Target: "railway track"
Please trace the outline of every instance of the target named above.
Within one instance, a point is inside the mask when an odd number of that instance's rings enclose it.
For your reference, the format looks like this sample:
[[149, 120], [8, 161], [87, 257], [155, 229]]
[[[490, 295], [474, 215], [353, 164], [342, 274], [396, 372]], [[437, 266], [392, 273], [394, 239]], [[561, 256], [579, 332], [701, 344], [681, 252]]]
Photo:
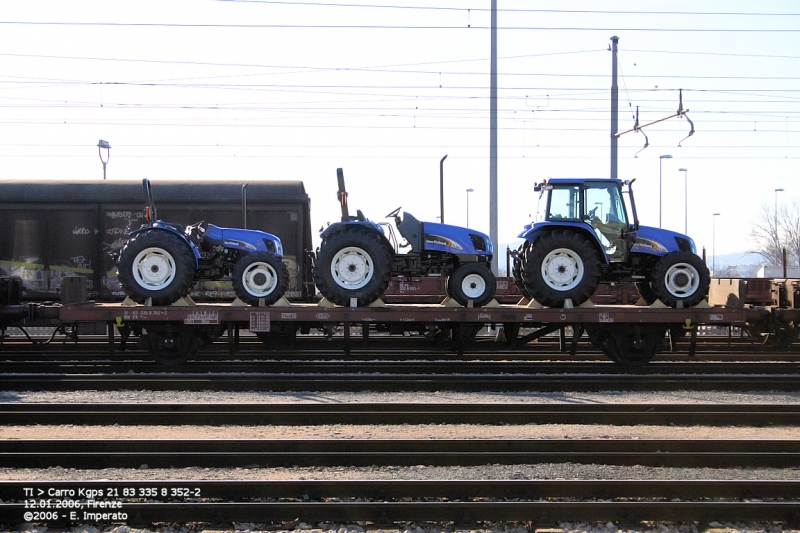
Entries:
[[[758, 521], [796, 523], [800, 514], [800, 481], [642, 481], [620, 480], [598, 481], [442, 481], [106, 481], [76, 482], [0, 482], [0, 523], [19, 523], [27, 511], [53, 512], [46, 502], [72, 502], [68, 508], [56, 510], [57, 519], [48, 521], [48, 526], [70, 523], [70, 511], [81, 517], [90, 508], [86, 498], [45, 499], [48, 493], [66, 494], [93, 491], [94, 500], [118, 505], [104, 510], [126, 514], [125, 522], [131, 525], [145, 525], [155, 522], [264, 522], [265, 518], [283, 528], [293, 528], [299, 520], [310, 522], [341, 522], [368, 521], [378, 525], [396, 522], [450, 521], [463, 524], [473, 524], [480, 521], [517, 521], [526, 523], [551, 524], [563, 521], [633, 521], [656, 520], [677, 522]], [[42, 502], [41, 507], [26, 507], [26, 501]]]
[[291, 375], [371, 374], [376, 375], [422, 375], [441, 376], [457, 374], [494, 376], [501, 375], [554, 375], [559, 374], [592, 375], [666, 375], [670, 374], [793, 375], [800, 373], [800, 361], [663, 361], [637, 367], [623, 367], [607, 361], [471, 361], [455, 357], [451, 359], [401, 361], [368, 359], [351, 361], [284, 360], [244, 361], [198, 361], [172, 367], [144, 361], [99, 361], [94, 363], [40, 361], [0, 363], [2, 374], [71, 374], [160, 373], [223, 374], [227, 373], [250, 374], [265, 373]]
[[[328, 356], [340, 359], [354, 357], [361, 357], [365, 354], [375, 357], [389, 356], [397, 358], [412, 358], [427, 354], [437, 356], [458, 351], [463, 355], [474, 355], [482, 357], [526, 358], [540, 355], [569, 354], [572, 338], [561, 339], [557, 336], [545, 337], [514, 348], [507, 347], [490, 337], [480, 338], [474, 342], [456, 349], [452, 343], [447, 341], [438, 344], [421, 337], [371, 337], [366, 345], [360, 340], [351, 341], [346, 351], [342, 337], [311, 336], [307, 338], [299, 338], [293, 343], [279, 342], [263, 343], [247, 336], [235, 343], [235, 357], [257, 358], [272, 355], [287, 359], [309, 353], [313, 353], [320, 357]], [[0, 354], [9, 358], [38, 356], [47, 357], [59, 357], [63, 354], [82, 359], [109, 357], [109, 343], [107, 339], [80, 339], [60, 338], [44, 345], [41, 339], [35, 343], [20, 340], [6, 341], [0, 345]], [[759, 355], [770, 354], [797, 357], [800, 353], [796, 348], [778, 347], [768, 343], [757, 342], [751, 337], [728, 337], [710, 336], [696, 338], [696, 355], [722, 354]], [[225, 337], [214, 343], [203, 347], [196, 359], [226, 357], [231, 349]], [[593, 357], [599, 359], [607, 359], [605, 355], [592, 346], [584, 336], [577, 344], [576, 352], [570, 356]], [[146, 350], [137, 349], [136, 340], [127, 343], [123, 351], [117, 341], [113, 357], [124, 355], [147, 358], [151, 357]], [[687, 356], [689, 343], [684, 339], [677, 341], [675, 354], [666, 349], [659, 354], [659, 358], [675, 355]]]
[[501, 464], [572, 463], [706, 468], [745, 467], [794, 468], [800, 466], [800, 442], [793, 440], [688, 440], [650, 439], [632, 440], [589, 439], [516, 440], [474, 439], [401, 440], [359, 439], [334, 440], [322, 439], [292, 440], [166, 440], [19, 439], [0, 441], [0, 467], [29, 468], [138, 468], [203, 467], [207, 468], [317, 466], [406, 466], [421, 465], [440, 466]]
[[283, 425], [302, 426], [334, 424], [554, 424], [665, 425], [746, 426], [757, 427], [800, 425], [800, 405], [764, 404], [760, 405], [673, 404], [424, 404], [368, 403], [338, 404], [101, 404], [92, 403], [70, 404], [44, 404], [10, 403], [0, 405], [0, 425], [113, 425]]
[[[800, 391], [800, 380], [797, 372], [771, 372], [772, 364], [764, 364], [763, 369], [749, 372], [723, 373], [712, 366], [702, 373], [696, 366], [691, 373], [681, 373], [674, 369], [652, 370], [645, 374], [629, 373], [609, 363], [607, 368], [616, 369], [615, 373], [584, 373], [575, 368], [566, 369], [565, 373], [509, 373], [473, 374], [453, 373], [447, 374], [419, 373], [373, 374], [361, 372], [353, 373], [278, 373], [272, 372], [226, 373], [179, 372], [174, 368], [172, 372], [104, 373], [94, 367], [51, 373], [0, 373], [0, 388], [9, 391], [125, 390], [186, 390], [255, 391], [436, 391], [440, 390], [461, 391], [489, 391], [504, 392], [527, 391], [554, 392], [567, 390], [580, 392], [610, 390], [643, 391], [709, 390], [752, 391], [766, 390], [788, 392]], [[456, 364], [452, 371], [459, 371]]]

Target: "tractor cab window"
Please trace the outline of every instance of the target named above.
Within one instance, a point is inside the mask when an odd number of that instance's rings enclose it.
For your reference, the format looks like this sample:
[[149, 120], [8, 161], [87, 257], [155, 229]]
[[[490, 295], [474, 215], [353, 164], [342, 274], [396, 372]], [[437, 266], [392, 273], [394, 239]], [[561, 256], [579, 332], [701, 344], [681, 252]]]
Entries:
[[555, 186], [550, 191], [547, 215], [547, 220], [560, 220], [581, 221], [581, 200], [580, 187], [576, 185], [574, 186]]
[[602, 182], [587, 182], [585, 186], [585, 210], [584, 221], [591, 225], [603, 245], [610, 260], [623, 260], [627, 253], [624, 236], [628, 228], [627, 215], [617, 182], [606, 183]]

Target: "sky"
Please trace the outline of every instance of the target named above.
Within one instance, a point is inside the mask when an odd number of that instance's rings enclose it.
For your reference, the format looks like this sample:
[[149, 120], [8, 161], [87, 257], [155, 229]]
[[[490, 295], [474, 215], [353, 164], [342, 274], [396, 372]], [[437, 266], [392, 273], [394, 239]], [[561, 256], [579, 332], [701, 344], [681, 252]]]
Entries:
[[[421, 220], [437, 221], [439, 210], [439, 166], [444, 155], [445, 223], [470, 226], [489, 234], [489, 136], [490, 0], [354, 0], [332, 1], [212, 0], [128, 1], [0, 0], [0, 179], [103, 179], [97, 144], [101, 138], [111, 144], [106, 179], [161, 179], [302, 180], [311, 198], [313, 230], [339, 219], [335, 169], [343, 168], [351, 205], [378, 222], [400, 205]], [[534, 184], [549, 177], [609, 177], [611, 36], [619, 36], [619, 130], [632, 129], [638, 107], [640, 125], [669, 117], [679, 109], [679, 93], [697, 132], [688, 139], [689, 121], [675, 116], [641, 130], [624, 134], [619, 138], [619, 177], [633, 183], [640, 220], [645, 225], [661, 226], [690, 235], [708, 255], [749, 251], [748, 233], [762, 208], [800, 201], [800, 4], [792, 0], [552, 1], [498, 0], [498, 185], [500, 254], [512, 243], [538, 207]]]

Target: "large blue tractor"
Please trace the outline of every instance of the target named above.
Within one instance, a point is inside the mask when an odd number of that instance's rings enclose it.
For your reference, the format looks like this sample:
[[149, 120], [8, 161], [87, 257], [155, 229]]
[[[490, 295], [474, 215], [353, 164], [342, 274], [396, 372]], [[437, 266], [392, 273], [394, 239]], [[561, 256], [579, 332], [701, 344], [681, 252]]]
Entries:
[[202, 280], [218, 280], [230, 276], [236, 296], [250, 305], [271, 305], [280, 299], [286, 291], [289, 281], [288, 269], [282, 261], [283, 249], [279, 237], [262, 231], [220, 227], [202, 222], [186, 226], [162, 221], [158, 218], [149, 180], [143, 181], [145, 195], [147, 224], [130, 233], [128, 240], [119, 253], [117, 261], [118, 280], [128, 295], [135, 301], [143, 304], [150, 298], [153, 305], [168, 305], [187, 295], [196, 282]]
[[[630, 182], [613, 179], [552, 179], [534, 188], [540, 195], [540, 210], [534, 223], [528, 224], [520, 235], [526, 241], [513, 254], [513, 277], [522, 294], [546, 306], [557, 307], [581, 304], [589, 299], [601, 282], [635, 281], [642, 298], [650, 304], [658, 300], [670, 307], [689, 307], [697, 305], [706, 297], [710, 282], [710, 274], [702, 259], [697, 256], [694, 241], [686, 235], [666, 230], [639, 225]], [[623, 185], [627, 186], [631, 213], [630, 219], [623, 198]]]
[[[378, 224], [367, 219], [359, 209], [354, 217], [349, 213], [342, 169], [337, 169], [339, 190], [338, 195], [342, 211], [341, 221], [331, 224], [321, 232], [322, 242], [317, 252], [313, 271], [315, 284], [322, 295], [335, 304], [345, 306], [366, 306], [381, 297], [393, 276], [447, 276], [446, 289], [448, 296], [463, 306], [484, 306], [493, 299], [496, 291], [496, 279], [490, 268], [493, 251], [491, 240], [486, 234], [466, 228], [438, 223], [421, 222], [406, 211], [401, 218], [399, 208], [388, 214], [387, 218], [393, 218], [398, 232], [406, 243], [399, 243], [391, 225], [387, 223]], [[411, 249], [406, 253], [398, 253], [403, 246]]]

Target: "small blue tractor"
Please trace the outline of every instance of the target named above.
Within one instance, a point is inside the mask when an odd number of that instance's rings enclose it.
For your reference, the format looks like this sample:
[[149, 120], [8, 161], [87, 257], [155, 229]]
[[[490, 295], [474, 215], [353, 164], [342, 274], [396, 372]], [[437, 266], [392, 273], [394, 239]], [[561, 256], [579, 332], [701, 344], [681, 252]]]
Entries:
[[[386, 218], [393, 218], [399, 234], [407, 242], [400, 244], [390, 223], [376, 223], [367, 219], [359, 209], [354, 217], [349, 213], [342, 169], [337, 169], [338, 197], [342, 211], [341, 222], [332, 223], [320, 233], [322, 241], [315, 258], [313, 274], [317, 288], [324, 297], [335, 304], [345, 306], [366, 306], [379, 299], [387, 288], [392, 276], [422, 277], [427, 276], [446, 276], [446, 294], [461, 305], [484, 306], [495, 297], [496, 279], [490, 268], [493, 251], [492, 242], [487, 235], [467, 228], [437, 223], [421, 222], [406, 211], [401, 218], [399, 208], [388, 214]], [[399, 248], [411, 247], [408, 253], [399, 253]]]
[[[615, 179], [552, 179], [535, 187], [540, 194], [539, 212], [535, 222], [527, 225], [520, 235], [525, 241], [512, 255], [514, 259], [512, 273], [518, 288], [527, 297], [549, 307], [577, 306], [589, 299], [601, 282], [634, 281], [643, 299], [649, 304], [659, 300], [668, 307], [689, 307], [697, 305], [706, 297], [710, 283], [709, 270], [696, 252], [695, 244], [689, 236], [667, 230], [639, 225], [631, 183]], [[629, 219], [623, 197], [623, 184], [626, 188], [632, 213]]]
[[143, 180], [146, 203], [145, 218], [149, 223], [130, 233], [127, 242], [117, 256], [117, 273], [119, 282], [128, 295], [136, 302], [143, 303], [149, 298], [153, 305], [169, 305], [187, 295], [196, 282], [202, 280], [219, 280], [230, 276], [236, 296], [249, 305], [271, 305], [280, 299], [287, 290], [289, 279], [288, 269], [282, 261], [283, 250], [281, 240], [274, 235], [262, 231], [219, 227], [202, 222], [186, 226], [162, 221], [158, 218], [149, 180]]

